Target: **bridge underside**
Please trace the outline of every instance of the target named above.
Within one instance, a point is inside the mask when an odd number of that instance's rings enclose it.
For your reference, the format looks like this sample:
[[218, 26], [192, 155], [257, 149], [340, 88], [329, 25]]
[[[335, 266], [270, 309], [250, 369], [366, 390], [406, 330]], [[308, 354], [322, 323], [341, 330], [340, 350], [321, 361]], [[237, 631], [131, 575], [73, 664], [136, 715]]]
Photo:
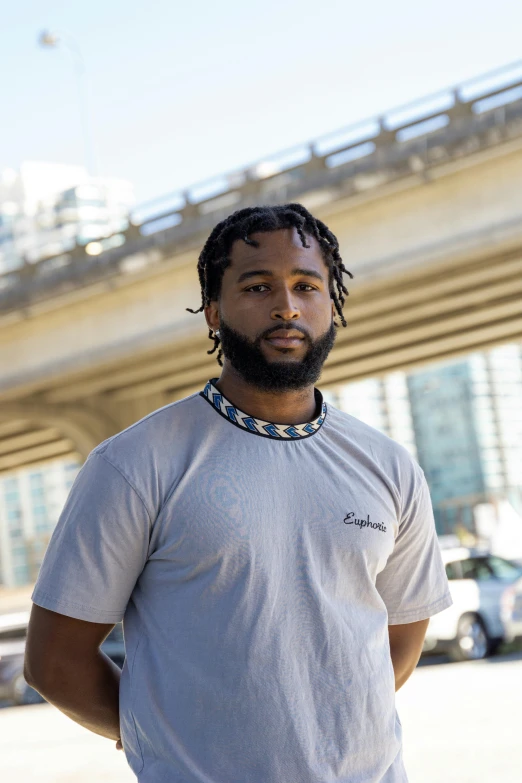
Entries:
[[[349, 327], [339, 328], [335, 346], [325, 365], [319, 385], [325, 388], [399, 369], [407, 369], [522, 338], [522, 244], [491, 255], [481, 250], [465, 260], [459, 259], [412, 269], [354, 287], [344, 307]], [[0, 472], [58, 457], [74, 454], [83, 459], [96, 444], [159, 407], [201, 389], [207, 379], [219, 375], [220, 369], [214, 357], [205, 353], [212, 345], [203, 326], [200, 332], [182, 343], [173, 341], [153, 350], [136, 352], [119, 361], [97, 366], [95, 370], [72, 374], [17, 391], [15, 399], [7, 390], [0, 397]]]
[[251, 169], [229, 179], [226, 192], [200, 200], [186, 197], [183, 206], [131, 225], [116, 245], [100, 246], [93, 257], [82, 246], [0, 277], [0, 472], [71, 454], [84, 459], [96, 444], [158, 408], [200, 389], [208, 378], [219, 375], [203, 317], [186, 314], [200, 298], [196, 269], [197, 253], [215, 223], [240, 206], [299, 200], [328, 225], [337, 237], [346, 266], [356, 273], [345, 308], [348, 327], [338, 329], [336, 344], [325, 365], [319, 385], [326, 388], [399, 369], [412, 368], [522, 338], [522, 106], [520, 73], [509, 81], [452, 91], [442, 109], [425, 106], [420, 114], [381, 118], [367, 140], [346, 136], [333, 147], [312, 144], [304, 160], [288, 160], [270, 173], [252, 175]]
[[35, 421], [13, 418], [0, 424], [0, 473], [13, 470], [19, 467], [44, 460], [57, 459], [75, 454], [77, 449], [73, 441], [64, 437], [60, 429], [55, 427], [46, 427]]

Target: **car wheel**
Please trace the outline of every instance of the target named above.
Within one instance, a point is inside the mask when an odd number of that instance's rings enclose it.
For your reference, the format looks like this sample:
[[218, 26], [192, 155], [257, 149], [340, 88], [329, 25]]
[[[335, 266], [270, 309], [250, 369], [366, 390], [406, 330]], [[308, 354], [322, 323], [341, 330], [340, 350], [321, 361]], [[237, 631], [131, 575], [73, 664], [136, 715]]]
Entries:
[[489, 655], [493, 655], [497, 653], [504, 642], [504, 640], [501, 636], [501, 638], [496, 638], [491, 640], [490, 643]]
[[484, 623], [480, 616], [473, 614], [468, 614], [461, 617], [458, 624], [457, 635], [449, 655], [453, 660], [464, 661], [483, 659], [489, 655], [491, 651], [491, 641]]

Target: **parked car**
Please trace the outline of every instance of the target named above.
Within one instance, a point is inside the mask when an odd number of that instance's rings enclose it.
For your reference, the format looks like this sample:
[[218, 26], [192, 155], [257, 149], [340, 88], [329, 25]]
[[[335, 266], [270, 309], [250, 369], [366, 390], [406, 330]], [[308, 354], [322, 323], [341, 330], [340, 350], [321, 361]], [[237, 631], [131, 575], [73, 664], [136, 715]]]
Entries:
[[116, 624], [102, 644], [101, 649], [107, 656], [121, 668], [123, 668], [125, 657], [125, 649], [122, 622]]
[[518, 641], [522, 642], [522, 577], [504, 590], [501, 600], [501, 616], [504, 626], [504, 631], [506, 642]]
[[[19, 705], [44, 702], [40, 694], [28, 685], [23, 675], [25, 646], [30, 612], [26, 611], [0, 616], [0, 701], [6, 701]], [[122, 669], [125, 657], [125, 653], [122, 624], [118, 622], [101, 645], [102, 651]]]
[[27, 684], [23, 675], [24, 654], [29, 616], [29, 612], [25, 611], [0, 616], [0, 701], [7, 701], [18, 705], [42, 702], [42, 697]]
[[506, 633], [501, 613], [501, 604], [504, 591], [522, 576], [522, 565], [494, 555], [485, 550], [461, 547], [441, 549], [453, 601], [453, 605], [430, 618], [422, 652], [444, 652], [455, 660], [472, 660], [486, 657], [494, 653], [500, 644], [506, 640]]

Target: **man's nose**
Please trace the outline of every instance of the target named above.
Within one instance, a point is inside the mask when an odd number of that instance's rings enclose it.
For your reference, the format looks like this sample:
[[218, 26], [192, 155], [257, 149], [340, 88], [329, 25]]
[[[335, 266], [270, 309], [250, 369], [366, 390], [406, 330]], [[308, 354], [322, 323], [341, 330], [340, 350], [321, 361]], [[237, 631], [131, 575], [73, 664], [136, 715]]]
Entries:
[[291, 290], [284, 288], [278, 294], [271, 313], [271, 317], [275, 320], [297, 320], [300, 316], [300, 311], [293, 299]]

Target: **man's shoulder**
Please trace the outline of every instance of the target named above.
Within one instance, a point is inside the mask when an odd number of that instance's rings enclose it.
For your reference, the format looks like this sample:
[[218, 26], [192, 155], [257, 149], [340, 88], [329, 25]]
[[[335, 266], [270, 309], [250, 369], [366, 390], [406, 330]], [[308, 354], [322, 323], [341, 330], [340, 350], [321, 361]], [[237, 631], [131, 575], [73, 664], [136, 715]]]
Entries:
[[330, 407], [332, 429], [337, 435], [337, 447], [346, 452], [350, 459], [364, 464], [369, 471], [387, 484], [399, 502], [398, 513], [401, 513], [409, 498], [413, 498], [425, 483], [424, 473], [415, 456], [403, 445], [382, 432], [337, 408]]
[[[98, 471], [109, 471], [117, 484], [116, 473], [126, 482], [119, 486], [130, 487], [138, 494], [148, 511], [150, 518], [155, 518], [174, 481], [185, 469], [187, 457], [198, 435], [197, 423], [204, 415], [207, 407], [198, 392], [152, 411], [141, 419], [102, 442], [92, 450], [86, 462], [85, 469], [94, 471], [89, 474], [95, 479]], [[205, 426], [201, 426], [199, 438], [204, 437]]]
[[414, 456], [406, 447], [383, 432], [348, 413], [330, 404], [328, 407], [332, 422], [336, 430], [347, 437], [352, 442], [356, 442], [359, 448], [373, 458], [381, 462], [389, 462], [402, 465], [403, 470], [409, 470], [415, 473], [420, 472], [420, 467]]

